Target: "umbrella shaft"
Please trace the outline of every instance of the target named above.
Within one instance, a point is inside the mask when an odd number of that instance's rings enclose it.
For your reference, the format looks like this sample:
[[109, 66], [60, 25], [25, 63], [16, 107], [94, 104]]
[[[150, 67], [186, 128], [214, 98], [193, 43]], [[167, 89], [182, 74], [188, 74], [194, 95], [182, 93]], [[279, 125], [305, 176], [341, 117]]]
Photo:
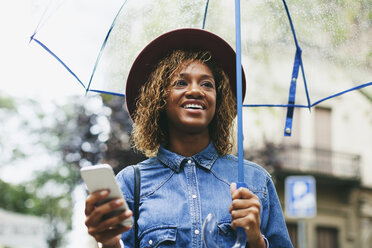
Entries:
[[236, 42], [236, 73], [237, 85], [236, 90], [237, 88], [237, 106], [238, 128], [238, 182], [244, 182], [243, 156], [243, 139], [242, 116], [242, 81], [241, 58], [241, 35], [240, 12], [240, 0], [235, 0], [235, 20]]

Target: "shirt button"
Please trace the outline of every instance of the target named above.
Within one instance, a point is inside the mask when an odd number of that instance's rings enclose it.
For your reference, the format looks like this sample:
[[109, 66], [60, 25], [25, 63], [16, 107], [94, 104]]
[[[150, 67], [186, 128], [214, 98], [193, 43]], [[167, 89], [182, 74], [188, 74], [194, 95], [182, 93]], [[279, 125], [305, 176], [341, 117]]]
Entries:
[[193, 162], [190, 160], [189, 159], [187, 163], [191, 164]]
[[151, 240], [149, 240], [149, 244], [152, 245], [153, 243], [153, 241]]
[[195, 230], [194, 232], [197, 236], [200, 232], [199, 230]]
[[194, 194], [195, 195], [192, 195], [193, 200], [194, 199], [198, 197]]

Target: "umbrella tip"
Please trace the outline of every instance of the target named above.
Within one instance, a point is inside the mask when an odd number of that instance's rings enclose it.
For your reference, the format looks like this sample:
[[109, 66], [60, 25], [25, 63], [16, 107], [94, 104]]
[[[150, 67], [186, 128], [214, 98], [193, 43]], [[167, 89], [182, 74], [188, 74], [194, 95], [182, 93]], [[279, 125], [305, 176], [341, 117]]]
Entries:
[[35, 31], [30, 37], [29, 44], [30, 44], [33, 39], [34, 41], [34, 37], [36, 33]]

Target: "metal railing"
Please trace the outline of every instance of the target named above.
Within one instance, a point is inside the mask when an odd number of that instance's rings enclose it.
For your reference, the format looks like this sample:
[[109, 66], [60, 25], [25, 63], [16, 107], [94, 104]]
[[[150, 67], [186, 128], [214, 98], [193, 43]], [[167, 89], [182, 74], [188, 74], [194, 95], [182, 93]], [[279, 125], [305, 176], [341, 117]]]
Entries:
[[287, 169], [299, 171], [316, 173], [329, 175], [338, 177], [356, 179], [360, 179], [360, 155], [352, 154], [317, 148], [306, 148], [298, 146], [283, 146], [277, 155], [278, 157], [278, 165], [280, 169]]

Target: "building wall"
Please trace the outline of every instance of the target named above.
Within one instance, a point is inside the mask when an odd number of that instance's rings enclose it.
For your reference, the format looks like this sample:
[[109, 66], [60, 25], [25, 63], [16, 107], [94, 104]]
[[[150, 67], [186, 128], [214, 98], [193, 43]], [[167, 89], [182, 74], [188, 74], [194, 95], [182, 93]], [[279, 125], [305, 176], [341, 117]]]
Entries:
[[[317, 215], [313, 218], [303, 220], [306, 222], [307, 244], [307, 248], [319, 248], [317, 241], [317, 233], [316, 231], [318, 227], [331, 228], [337, 229], [338, 233], [338, 248], [372, 248], [372, 189], [363, 188], [353, 183], [352, 184], [344, 183], [340, 180], [336, 180], [329, 178], [316, 178], [317, 192]], [[275, 174], [274, 180], [282, 207], [284, 212], [285, 207], [284, 198], [284, 182], [286, 175]], [[286, 217], [287, 224], [297, 225], [300, 220]]]
[[40, 217], [33, 216], [15, 213], [0, 209], [0, 247], [4, 246], [7, 247], [38, 247], [42, 248], [47, 247], [47, 231], [45, 227], [46, 220]]
[[[337, 153], [360, 155], [358, 178], [348, 178], [350, 168], [344, 167], [341, 162], [331, 164], [337, 172], [326, 176], [321, 173], [309, 173], [316, 177], [317, 183], [317, 216], [311, 219], [306, 220], [307, 234], [307, 248], [319, 248], [317, 242], [317, 227], [324, 227], [335, 228], [338, 232], [338, 248], [372, 248], [372, 110], [372, 103], [359, 92], [352, 92], [339, 97], [323, 102], [319, 106], [330, 110], [331, 115], [330, 122], [330, 135], [323, 135], [330, 137], [330, 150]], [[318, 144], [316, 138], [316, 126], [318, 125], [314, 107], [311, 112], [307, 109], [295, 109], [292, 137], [284, 137], [284, 127], [286, 112], [286, 108], [244, 108], [243, 116], [244, 136], [244, 146], [248, 152], [265, 146], [265, 142], [273, 142], [277, 144], [291, 145], [295, 144], [305, 148], [315, 148]], [[284, 184], [285, 176], [296, 174], [306, 175], [307, 171], [291, 171], [286, 173], [270, 170], [273, 174], [279, 197], [284, 210]], [[340, 77], [336, 79], [342, 81], [340, 90], [353, 87], [344, 82], [352, 79]], [[299, 220], [286, 218], [288, 224], [297, 224]], [[322, 84], [318, 82], [319, 91], [321, 91]]]

